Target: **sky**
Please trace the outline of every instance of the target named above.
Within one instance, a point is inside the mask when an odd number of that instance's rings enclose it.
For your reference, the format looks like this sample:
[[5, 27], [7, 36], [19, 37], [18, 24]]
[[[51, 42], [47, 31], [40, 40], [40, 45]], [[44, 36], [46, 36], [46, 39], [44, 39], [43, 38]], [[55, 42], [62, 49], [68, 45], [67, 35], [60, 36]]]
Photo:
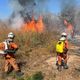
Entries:
[[[6, 19], [10, 16], [13, 11], [13, 10], [10, 5], [9, 0], [0, 0], [0, 19]], [[53, 13], [56, 14], [60, 12], [60, 7], [59, 0], [53, 0], [49, 0], [49, 4], [46, 6], [48, 6], [48, 10]], [[76, 0], [78, 1], [78, 4], [80, 4], [80, 0]], [[54, 1], [54, 3], [52, 2]]]
[[5, 19], [9, 17], [12, 12], [12, 8], [11, 10], [8, 0], [0, 0], [0, 19]]

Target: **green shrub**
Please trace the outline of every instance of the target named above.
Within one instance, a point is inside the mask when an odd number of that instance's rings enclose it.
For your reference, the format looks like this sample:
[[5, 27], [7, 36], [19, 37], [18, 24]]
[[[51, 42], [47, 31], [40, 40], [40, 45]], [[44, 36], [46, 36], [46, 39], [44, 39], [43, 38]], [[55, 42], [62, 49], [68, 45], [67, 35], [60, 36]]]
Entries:
[[43, 80], [43, 77], [42, 72], [37, 72], [37, 73], [28, 78], [27, 80]]

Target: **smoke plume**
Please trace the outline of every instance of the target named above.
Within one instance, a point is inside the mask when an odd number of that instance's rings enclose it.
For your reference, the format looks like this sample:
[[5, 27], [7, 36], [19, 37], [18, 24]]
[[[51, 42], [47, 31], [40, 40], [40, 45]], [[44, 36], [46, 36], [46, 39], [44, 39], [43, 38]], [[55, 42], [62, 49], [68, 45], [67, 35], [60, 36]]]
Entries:
[[[10, 20], [11, 26], [15, 28], [17, 25], [17, 28], [22, 26], [23, 23], [27, 22], [27, 20], [31, 20], [32, 15], [34, 15], [35, 19], [36, 18], [41, 14], [42, 14], [43, 11], [46, 11], [46, 6], [45, 8], [47, 1], [48, 0], [10, 0], [10, 4], [13, 10], [13, 12], [10, 18]], [[43, 6], [44, 6], [44, 7], [43, 8]]]
[[61, 0], [60, 4], [61, 2], [61, 15], [63, 18], [64, 19], [65, 19], [74, 25], [74, 21], [76, 9], [76, 0], [64, 0], [66, 1], [62, 0]]

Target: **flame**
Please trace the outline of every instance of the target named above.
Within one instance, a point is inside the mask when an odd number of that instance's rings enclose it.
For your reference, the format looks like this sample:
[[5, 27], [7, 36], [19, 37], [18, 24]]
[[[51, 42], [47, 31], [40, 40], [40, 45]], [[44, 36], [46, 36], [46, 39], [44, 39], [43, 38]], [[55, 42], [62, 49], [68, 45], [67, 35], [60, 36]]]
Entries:
[[35, 21], [34, 16], [33, 16], [31, 21], [29, 21], [22, 26], [21, 31], [24, 32], [43, 32], [44, 30], [44, 25], [42, 20], [42, 16], [40, 16], [38, 20], [36, 21], [38, 22]]
[[66, 24], [67, 30], [68, 32], [72, 32], [73, 31], [73, 27], [72, 24], [68, 23], [65, 19], [64, 22], [65, 26]]
[[71, 34], [73, 36], [74, 35], [73, 26], [72, 24], [67, 22], [67, 20], [64, 20], [64, 23], [66, 26], [67, 27], [65, 31], [67, 34]]
[[38, 32], [43, 32], [44, 30], [44, 25], [42, 20], [42, 16], [40, 16], [36, 24], [36, 25]]

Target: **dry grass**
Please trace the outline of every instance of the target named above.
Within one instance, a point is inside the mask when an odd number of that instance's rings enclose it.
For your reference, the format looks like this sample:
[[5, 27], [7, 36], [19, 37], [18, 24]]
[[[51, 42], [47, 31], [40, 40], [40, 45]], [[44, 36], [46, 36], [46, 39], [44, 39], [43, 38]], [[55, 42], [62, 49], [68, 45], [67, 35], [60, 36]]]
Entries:
[[[7, 28], [5, 29], [1, 29], [0, 34], [1, 34], [0, 37], [0, 42], [4, 41], [7, 37], [7, 34], [12, 31], [13, 32], [14, 32], [16, 36], [15, 38], [15, 42], [19, 45], [19, 49], [16, 55], [17, 62], [20, 63], [20, 66], [22, 70], [25, 74], [25, 77], [23, 78], [16, 78], [16, 80], [27, 80], [28, 77], [32, 75], [33, 77], [33, 74], [37, 74], [36, 71], [37, 70], [38, 72], [38, 65], [39, 65], [37, 61], [39, 61], [39, 63], [43, 63], [41, 62], [43, 61], [48, 57], [52, 55], [53, 54], [48, 54], [51, 53], [55, 52], [55, 50], [56, 36], [54, 36], [58, 34], [55, 32], [56, 33], [51, 32], [50, 34], [50, 32], [38, 33], [30, 33], [32, 32], [28, 33], [23, 33], [23, 34], [20, 32], [15, 30], [9, 29], [11, 28]], [[31, 69], [33, 65], [34, 69], [34, 72], [30, 71], [26, 71], [29, 70], [30, 66], [31, 67]], [[35, 67], [34, 63], [36, 63], [37, 67], [35, 69], [34, 65]], [[33, 79], [29, 78], [28, 80], [35, 80], [37, 79]], [[2, 57], [1, 60], [3, 60]], [[42, 80], [41, 78], [40, 80]]]
[[[66, 80], [68, 80], [68, 77], [67, 76], [70, 76], [69, 77], [69, 80], [71, 80], [71, 76], [73, 78], [73, 80], [77, 80], [73, 77], [72, 76], [73, 74], [74, 76], [76, 72], [77, 74], [77, 76], [75, 76], [77, 79], [78, 80], [80, 79], [79, 77], [80, 71], [77, 72], [77, 70], [72, 73], [74, 69], [78, 67], [76, 66], [76, 67], [72, 65], [77, 63], [75, 62], [78, 62], [78, 63], [77, 66], [79, 64], [80, 60], [79, 62], [77, 61], [80, 59], [76, 58], [73, 58], [72, 54], [71, 56], [73, 60], [72, 59], [72, 62], [70, 57], [70, 60], [71, 62], [70, 63], [72, 63], [70, 66], [69, 70], [65, 70], [64, 73], [62, 71], [60, 75], [59, 74], [55, 68], [55, 62], [47, 63], [45, 62], [49, 59], [52, 58], [54, 62], [54, 58], [55, 58], [54, 56], [56, 55], [55, 51], [55, 47], [56, 41], [57, 41], [59, 37], [59, 33], [55, 32], [57, 31], [51, 32], [47, 32], [47, 31], [43, 33], [22, 33], [18, 31], [10, 29], [11, 28], [2, 29], [1, 27], [0, 32], [0, 42], [4, 41], [5, 39], [6, 37], [7, 39], [7, 34], [11, 31], [13, 31], [14, 32], [16, 36], [15, 38], [15, 42], [19, 45], [19, 49], [17, 53], [16, 54], [16, 59], [19, 64], [22, 71], [23, 73], [24, 71], [24, 76], [22, 77], [18, 77], [14, 74], [10, 74], [12, 75], [8, 77], [9, 79], [7, 80], [60, 80], [61, 78], [61, 76], [64, 77], [65, 75], [67, 77], [66, 78]], [[3, 59], [4, 58], [0, 57], [0, 62], [1, 60], [0, 67], [2, 67], [3, 64]], [[0, 72], [4, 71], [2, 70], [1, 70], [2, 68], [0, 70]], [[72, 52], [69, 53], [73, 54]], [[77, 60], [74, 61], [74, 59], [75, 59]], [[64, 74], [65, 74], [64, 76], [62, 76]], [[77, 57], [79, 57], [78, 55]], [[1, 73], [0, 74], [1, 76]], [[69, 75], [68, 74], [69, 74], [71, 75]]]

